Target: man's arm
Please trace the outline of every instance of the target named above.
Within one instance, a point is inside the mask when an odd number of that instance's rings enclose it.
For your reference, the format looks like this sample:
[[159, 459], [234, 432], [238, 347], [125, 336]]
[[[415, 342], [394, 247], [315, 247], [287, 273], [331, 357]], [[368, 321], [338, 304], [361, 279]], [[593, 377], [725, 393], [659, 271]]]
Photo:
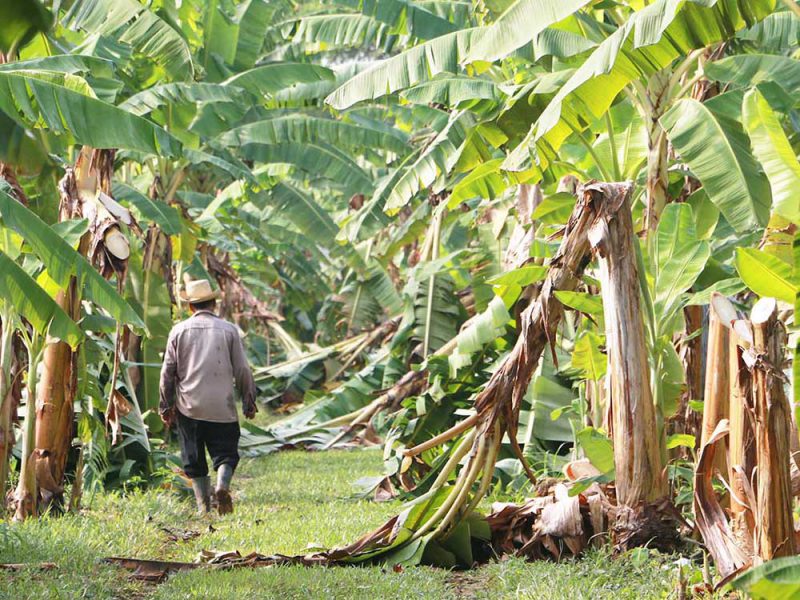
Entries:
[[256, 390], [253, 376], [248, 364], [241, 338], [237, 331], [232, 342], [231, 355], [231, 360], [235, 382], [242, 399], [243, 412], [246, 418], [250, 419], [254, 417], [257, 410], [255, 401], [256, 395]]
[[170, 332], [165, 351], [164, 358], [160, 375], [160, 390], [159, 413], [164, 423], [167, 427], [171, 426], [174, 415], [174, 410], [175, 396], [177, 381], [177, 342], [176, 337], [173, 332]]

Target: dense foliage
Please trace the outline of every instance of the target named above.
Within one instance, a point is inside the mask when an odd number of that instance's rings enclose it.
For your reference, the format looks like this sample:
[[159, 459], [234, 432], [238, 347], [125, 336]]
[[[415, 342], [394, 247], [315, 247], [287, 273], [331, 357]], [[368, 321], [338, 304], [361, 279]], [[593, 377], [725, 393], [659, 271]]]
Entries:
[[[223, 291], [222, 311], [244, 329], [263, 404], [290, 414], [271, 426], [247, 425], [242, 451], [256, 455], [289, 447], [320, 449], [342, 444], [385, 444], [386, 474], [367, 485], [431, 501], [423, 513], [437, 515], [469, 445], [479, 437], [473, 407], [510, 356], [547, 279], [584, 183], [628, 181], [650, 383], [656, 414], [656, 449], [667, 461], [678, 508], [692, 511], [692, 461], [702, 439], [704, 314], [714, 292], [727, 296], [744, 312], [760, 297], [774, 297], [790, 330], [800, 279], [795, 239], [800, 218], [799, 13], [796, 3], [771, 0], [465, 0], [199, 1], [74, 0], [47, 7], [35, 1], [2, 3], [12, 17], [0, 25], [0, 305], [4, 449], [13, 454], [11, 478], [22, 489], [49, 425], [44, 415], [56, 345], [75, 380], [58, 404], [68, 446], [33, 505], [63, 495], [65, 474], [77, 503], [82, 489], [145, 484], [172, 475], [157, 417], [159, 363], [170, 325], [185, 312], [176, 294], [184, 277], [208, 277]], [[554, 298], [567, 311], [521, 396], [497, 423], [497, 447], [474, 464], [484, 479], [472, 479], [447, 526], [471, 519], [471, 510], [492, 485], [527, 489], [528, 477], [557, 474], [585, 457], [593, 468], [575, 489], [614, 480], [604, 312], [598, 263], [593, 257], [570, 289], [556, 289]], [[473, 562], [445, 543], [438, 562]], [[17, 513], [35, 512], [29, 496], [17, 492]], [[403, 555], [412, 562], [423, 557], [423, 548]]]

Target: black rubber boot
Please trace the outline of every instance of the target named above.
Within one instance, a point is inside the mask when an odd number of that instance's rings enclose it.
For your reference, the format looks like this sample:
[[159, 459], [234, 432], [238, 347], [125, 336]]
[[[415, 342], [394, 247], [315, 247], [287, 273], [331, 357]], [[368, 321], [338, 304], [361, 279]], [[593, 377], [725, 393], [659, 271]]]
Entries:
[[192, 479], [192, 486], [197, 504], [198, 514], [206, 514], [210, 511], [211, 505], [211, 478], [208, 476]]
[[222, 515], [233, 513], [233, 505], [232, 498], [230, 494], [230, 485], [234, 472], [234, 468], [230, 465], [224, 464], [219, 467], [217, 474], [217, 484], [215, 493], [218, 513]]

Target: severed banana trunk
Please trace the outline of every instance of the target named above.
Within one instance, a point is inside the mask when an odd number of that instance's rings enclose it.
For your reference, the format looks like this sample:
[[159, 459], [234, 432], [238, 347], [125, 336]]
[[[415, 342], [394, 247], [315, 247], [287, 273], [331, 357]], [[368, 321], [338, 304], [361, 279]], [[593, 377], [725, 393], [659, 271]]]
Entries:
[[592, 249], [598, 258], [603, 304], [608, 361], [609, 397], [611, 409], [617, 503], [611, 529], [615, 550], [626, 550], [635, 546], [652, 545], [663, 548], [673, 548], [677, 541], [677, 530], [661, 454], [660, 440], [649, 378], [648, 356], [640, 300], [640, 288], [630, 203], [632, 184], [596, 184], [605, 199], [588, 234]]

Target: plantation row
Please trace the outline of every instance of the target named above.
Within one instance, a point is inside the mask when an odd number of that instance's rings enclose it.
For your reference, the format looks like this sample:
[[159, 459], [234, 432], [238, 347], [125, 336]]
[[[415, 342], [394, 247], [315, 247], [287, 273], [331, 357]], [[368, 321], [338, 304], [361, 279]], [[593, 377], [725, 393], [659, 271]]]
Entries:
[[[399, 514], [349, 546], [302, 556], [258, 555], [246, 564], [366, 563], [470, 567], [499, 554], [556, 559], [608, 541], [616, 553], [640, 546], [685, 551], [690, 538], [713, 557], [715, 584], [722, 585], [761, 563], [797, 554], [793, 514], [800, 476], [792, 365], [797, 344], [794, 313], [798, 295], [800, 8], [794, 0], [492, 0], [335, 0], [323, 2], [78, 0], [53, 7], [28, 0], [4, 8], [0, 34], [0, 484], [14, 521], [79, 508], [86, 493], [179, 483], [178, 461], [159, 416], [159, 379], [170, 329], [187, 315], [186, 282], [211, 281], [221, 297], [219, 313], [241, 329], [262, 407], [282, 414], [276, 422], [243, 423], [239, 451], [249, 457], [291, 448], [384, 447], [385, 475], [366, 482], [366, 494], [410, 501]], [[785, 563], [771, 563], [741, 577], [736, 585], [756, 595]], [[488, 516], [478, 509], [488, 494], [528, 496], [525, 504], [497, 506]]]

